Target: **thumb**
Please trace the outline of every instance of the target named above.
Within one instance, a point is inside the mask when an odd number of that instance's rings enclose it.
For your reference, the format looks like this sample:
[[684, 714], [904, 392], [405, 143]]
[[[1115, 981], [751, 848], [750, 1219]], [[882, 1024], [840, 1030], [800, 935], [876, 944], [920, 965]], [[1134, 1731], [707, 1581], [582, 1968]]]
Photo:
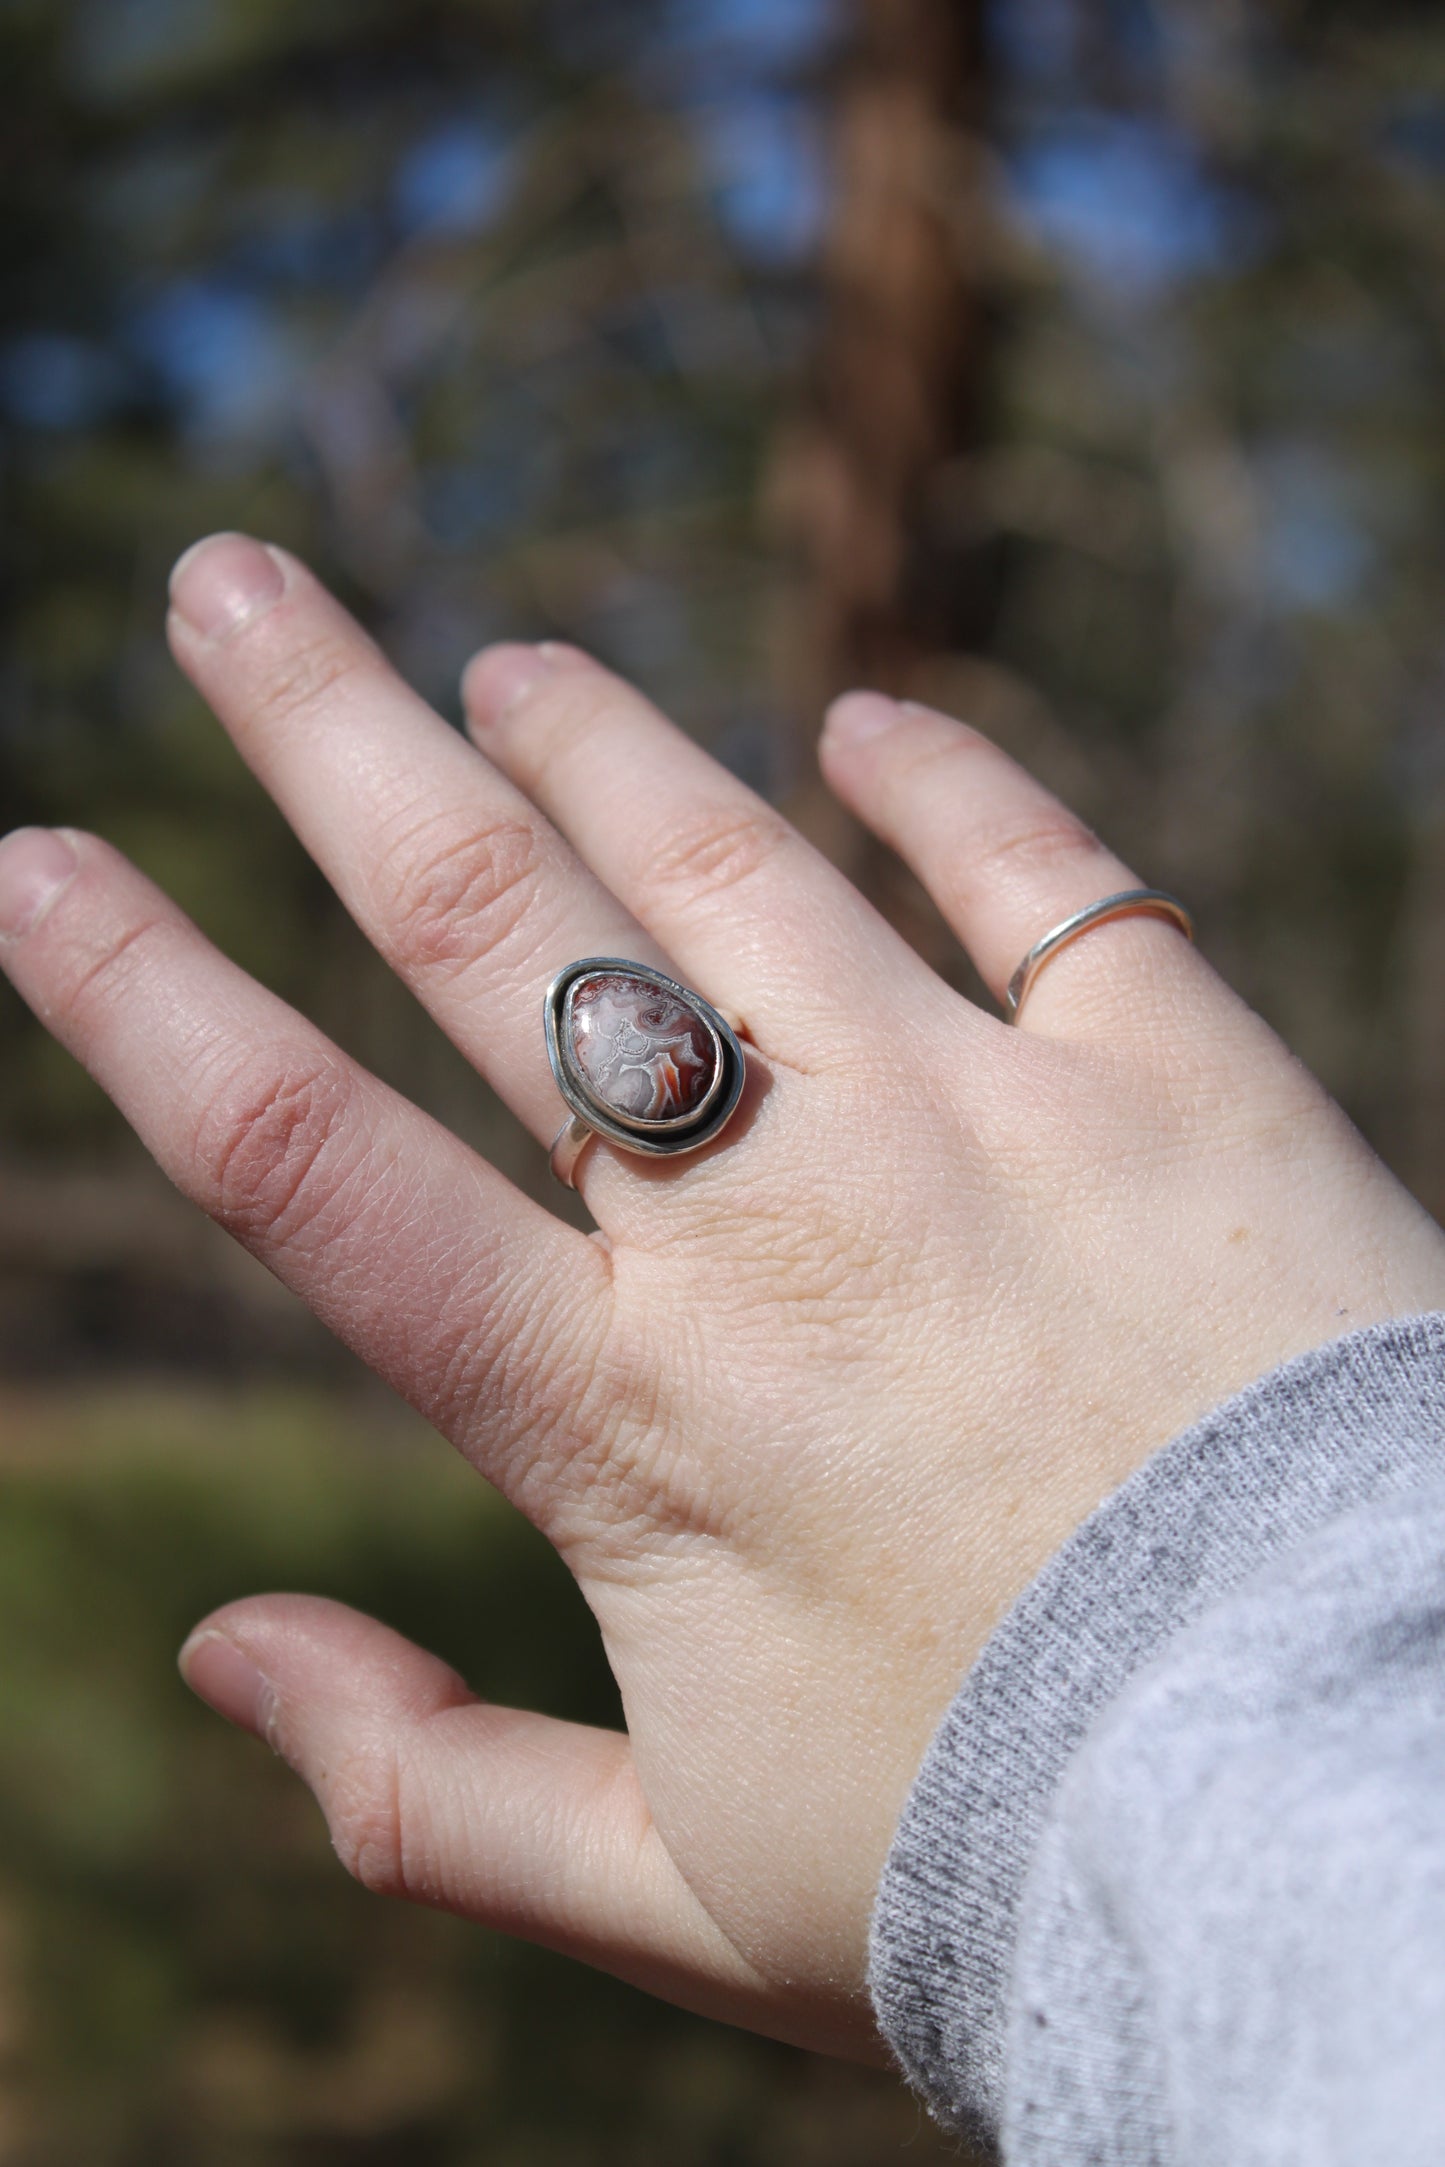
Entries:
[[484, 1703], [440, 1660], [364, 1614], [318, 1597], [281, 1594], [251, 1598], [219, 1610], [197, 1627], [180, 1653], [180, 1668], [191, 1689], [227, 1719], [265, 1739], [315, 1793], [342, 1864], [369, 1889], [452, 1910], [493, 1928], [566, 1952], [697, 2012], [769, 2030], [775, 1990], [739, 1955], [683, 1880], [652, 1823], [626, 1736]]

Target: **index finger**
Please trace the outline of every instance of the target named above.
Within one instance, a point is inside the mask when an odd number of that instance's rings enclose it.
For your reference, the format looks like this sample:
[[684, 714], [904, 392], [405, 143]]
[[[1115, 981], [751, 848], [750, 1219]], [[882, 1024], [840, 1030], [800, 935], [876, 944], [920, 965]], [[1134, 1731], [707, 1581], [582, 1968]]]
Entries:
[[317, 1029], [212, 948], [173, 903], [106, 844], [70, 831], [23, 830], [0, 843], [0, 963], [22, 996], [108, 1093], [172, 1180], [307, 1302], [315, 1313], [535, 1518], [546, 1518], [546, 1436], [562, 1432], [597, 1359], [610, 1293], [606, 1261], [596, 1245], [545, 1212], [451, 1134], [351, 1060]]

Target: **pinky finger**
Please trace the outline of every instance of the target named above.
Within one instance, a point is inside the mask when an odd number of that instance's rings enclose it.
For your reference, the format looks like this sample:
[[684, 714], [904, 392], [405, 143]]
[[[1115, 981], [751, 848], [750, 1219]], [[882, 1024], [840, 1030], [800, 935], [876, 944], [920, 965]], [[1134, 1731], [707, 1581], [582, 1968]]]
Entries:
[[483, 1924], [571, 1955], [700, 2013], [770, 2031], [771, 1990], [714, 1923], [669, 1857], [649, 1815], [625, 1736], [485, 1703], [446, 1664], [375, 1620], [327, 1599], [273, 1594], [232, 1604], [201, 1623], [180, 1653], [181, 1670], [191, 1688], [227, 1719], [265, 1739], [317, 1796], [341, 1863], [370, 1890], [457, 1912]]

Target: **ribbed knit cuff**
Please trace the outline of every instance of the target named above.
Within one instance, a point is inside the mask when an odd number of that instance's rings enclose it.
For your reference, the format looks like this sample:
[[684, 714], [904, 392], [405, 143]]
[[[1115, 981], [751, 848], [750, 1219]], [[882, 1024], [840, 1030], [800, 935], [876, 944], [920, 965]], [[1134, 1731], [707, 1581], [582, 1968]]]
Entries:
[[943, 1720], [907, 1801], [881, 1880], [873, 1919], [869, 1980], [880, 2024], [908, 2076], [939, 2120], [986, 2145], [998, 2127], [1017, 1916], [1030, 1862], [1061, 1776], [1092, 1722], [1168, 1636], [1274, 1556], [1344, 1512], [1445, 1476], [1445, 1315], [1379, 1324], [1299, 1357], [1247, 1388], [1158, 1452], [1074, 1533], [995, 1630]]

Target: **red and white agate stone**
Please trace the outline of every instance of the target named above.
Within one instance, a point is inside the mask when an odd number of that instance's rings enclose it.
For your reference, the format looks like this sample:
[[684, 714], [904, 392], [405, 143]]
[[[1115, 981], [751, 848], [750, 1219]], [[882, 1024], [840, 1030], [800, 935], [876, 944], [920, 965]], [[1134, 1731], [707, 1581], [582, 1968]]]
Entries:
[[720, 1061], [716, 1039], [702, 1017], [680, 998], [635, 976], [610, 972], [582, 979], [569, 998], [570, 1053], [576, 1069], [598, 1101], [622, 1119], [660, 1123], [682, 1119], [702, 1109], [718, 1080]]

